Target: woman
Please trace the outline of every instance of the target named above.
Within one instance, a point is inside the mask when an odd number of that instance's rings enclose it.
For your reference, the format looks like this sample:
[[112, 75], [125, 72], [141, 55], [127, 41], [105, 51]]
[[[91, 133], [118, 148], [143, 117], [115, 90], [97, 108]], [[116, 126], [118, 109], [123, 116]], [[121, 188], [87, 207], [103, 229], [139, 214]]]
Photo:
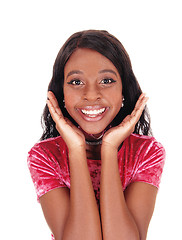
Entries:
[[153, 212], [157, 193], [164, 164], [165, 152], [162, 146], [151, 136], [150, 119], [145, 106], [148, 99], [142, 92], [133, 72], [129, 57], [121, 43], [113, 36], [105, 31], [90, 30], [73, 34], [65, 43], [58, 54], [54, 65], [53, 76], [48, 88], [48, 96], [47, 105], [44, 110], [43, 119], [44, 131], [40, 142], [35, 145], [29, 153], [28, 163], [32, 178], [36, 188], [38, 198], [40, 202], [47, 222], [56, 240], [61, 239], [102, 239], [106, 240], [119, 239], [129, 240], [140, 239], [146, 239], [148, 226]]

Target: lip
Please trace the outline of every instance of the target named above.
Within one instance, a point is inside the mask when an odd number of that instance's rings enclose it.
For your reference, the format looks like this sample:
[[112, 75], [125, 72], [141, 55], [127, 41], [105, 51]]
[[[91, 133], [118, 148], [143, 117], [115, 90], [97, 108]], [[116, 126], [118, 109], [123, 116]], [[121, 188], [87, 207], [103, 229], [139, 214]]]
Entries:
[[[109, 109], [109, 107], [93, 106], [87, 106], [83, 108], [77, 108], [77, 110], [83, 119], [86, 121], [92, 122], [99, 121], [103, 118]], [[82, 110], [85, 111], [83, 110], [88, 111], [94, 111], [94, 110], [98, 111], [103, 109], [106, 109], [102, 112], [97, 114], [84, 114], [82, 111]]]

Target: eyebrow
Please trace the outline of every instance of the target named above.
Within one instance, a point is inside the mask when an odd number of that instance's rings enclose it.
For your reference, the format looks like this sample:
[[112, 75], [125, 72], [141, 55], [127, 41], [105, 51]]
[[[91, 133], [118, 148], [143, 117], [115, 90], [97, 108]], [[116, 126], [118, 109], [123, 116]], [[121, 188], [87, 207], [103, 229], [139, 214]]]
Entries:
[[[67, 78], [72, 75], [75, 74], [83, 74], [83, 72], [79, 70], [73, 70], [68, 73], [66, 78]], [[101, 74], [102, 73], [107, 73], [108, 72], [114, 74], [116, 77], [117, 75], [117, 74], [114, 70], [108, 69], [104, 69], [98, 72]]]
[[83, 74], [83, 72], [79, 70], [75, 70], [71, 71], [68, 73], [66, 78], [67, 78], [72, 75], [75, 74]]
[[109, 69], [105, 69], [98, 72], [101, 73], [108, 73], [106, 72], [113, 73], [116, 77], [117, 75], [117, 73], [113, 70]]

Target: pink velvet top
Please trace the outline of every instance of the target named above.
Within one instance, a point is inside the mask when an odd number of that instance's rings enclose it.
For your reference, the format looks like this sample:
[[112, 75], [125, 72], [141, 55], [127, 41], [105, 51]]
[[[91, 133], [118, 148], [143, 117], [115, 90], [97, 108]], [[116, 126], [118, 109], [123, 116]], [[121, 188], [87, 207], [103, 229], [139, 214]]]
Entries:
[[[134, 182], [143, 182], [159, 187], [161, 176], [163, 169], [165, 157], [165, 151], [162, 145], [158, 142], [153, 137], [137, 135], [138, 134], [131, 134], [124, 142], [118, 153], [118, 160], [120, 176], [123, 188], [123, 192], [128, 185]], [[36, 191], [38, 199], [44, 194], [51, 190], [61, 187], [66, 187], [70, 188], [70, 172], [69, 165], [68, 148], [63, 140], [60, 136], [55, 138], [51, 138], [38, 143], [29, 151], [28, 158], [28, 165]], [[101, 166], [101, 160], [95, 160], [87, 159], [88, 165], [98, 205], [99, 203], [100, 178]]]

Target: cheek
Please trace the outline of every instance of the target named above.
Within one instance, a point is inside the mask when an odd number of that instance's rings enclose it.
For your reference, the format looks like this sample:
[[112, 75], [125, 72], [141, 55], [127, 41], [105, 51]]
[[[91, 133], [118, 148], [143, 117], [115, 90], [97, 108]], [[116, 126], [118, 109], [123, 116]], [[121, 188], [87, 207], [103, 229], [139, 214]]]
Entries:
[[116, 108], [117, 114], [119, 112], [122, 106], [122, 101], [123, 100], [119, 99], [116, 104]]
[[68, 94], [65, 90], [64, 94], [65, 106], [69, 114], [73, 117], [72, 114], [74, 112], [76, 103], [79, 101], [77, 95], [76, 97], [74, 93], [73, 95], [71, 91], [70, 90]]
[[122, 97], [123, 99], [122, 92], [122, 84], [120, 83], [118, 84], [113, 88], [112, 88], [110, 92], [107, 93], [107, 96], [109, 96], [109, 100], [115, 109], [116, 111], [117, 109], [118, 113], [122, 105]]
[[115, 91], [115, 95], [114, 93], [110, 99], [111, 104], [112, 104], [115, 109], [115, 110], [119, 112], [120, 109], [122, 105], [122, 95], [120, 91], [116, 92]]

